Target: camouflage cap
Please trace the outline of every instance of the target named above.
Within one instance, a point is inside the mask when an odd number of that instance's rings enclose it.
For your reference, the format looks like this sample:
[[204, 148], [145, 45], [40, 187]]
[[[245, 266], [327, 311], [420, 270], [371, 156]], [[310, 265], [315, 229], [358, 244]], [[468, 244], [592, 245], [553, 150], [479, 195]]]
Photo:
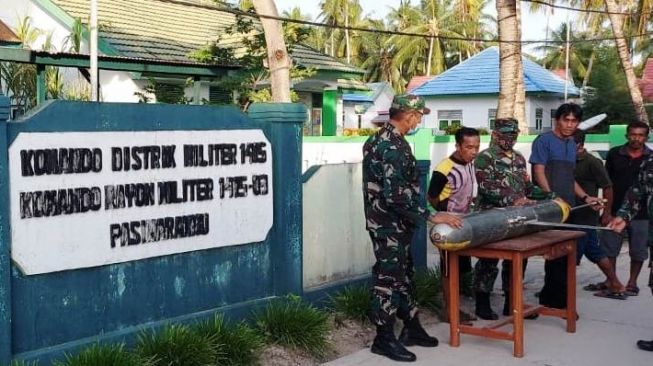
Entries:
[[391, 107], [392, 108], [404, 111], [408, 111], [415, 110], [420, 112], [423, 114], [430, 114], [430, 109], [425, 107], [425, 101], [420, 97], [415, 95], [409, 94], [405, 94], [403, 95], [396, 95], [393, 99]]
[[495, 120], [494, 130], [501, 133], [519, 133], [520, 131], [518, 125], [518, 121], [513, 118], [500, 118]]

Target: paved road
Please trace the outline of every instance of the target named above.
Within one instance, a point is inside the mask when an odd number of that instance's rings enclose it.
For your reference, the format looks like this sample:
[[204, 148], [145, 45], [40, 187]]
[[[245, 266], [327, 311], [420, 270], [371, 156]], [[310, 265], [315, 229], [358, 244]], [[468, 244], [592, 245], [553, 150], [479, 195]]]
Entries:
[[[580, 317], [575, 334], [565, 333], [563, 320], [545, 317], [525, 323], [525, 357], [521, 359], [512, 358], [512, 344], [507, 341], [492, 340], [468, 335], [461, 335], [461, 347], [455, 348], [448, 346], [448, 323], [426, 324], [426, 330], [440, 339], [441, 343], [437, 348], [410, 347], [419, 359], [414, 365], [498, 366], [519, 365], [563, 366], [636, 366], [653, 364], [653, 353], [639, 350], [635, 345], [636, 339], [653, 339], [653, 296], [646, 285], [648, 278], [648, 268], [644, 268], [639, 280], [641, 291], [639, 296], [621, 300], [599, 298], [581, 289], [586, 283], [601, 281], [602, 277], [598, 268], [585, 259], [578, 268], [577, 281], [577, 303]], [[331, 366], [380, 366], [397, 364], [386, 358], [372, 354], [366, 349], [325, 364]], [[533, 294], [541, 287], [543, 276], [543, 261], [538, 258], [530, 261], [525, 278], [526, 294], [529, 302], [534, 302]], [[628, 255], [624, 250], [618, 259], [618, 272], [621, 280], [626, 282], [629, 262]], [[493, 298], [494, 310], [500, 310], [503, 299], [498, 293]], [[432, 257], [428, 262], [435, 263], [436, 258]]]

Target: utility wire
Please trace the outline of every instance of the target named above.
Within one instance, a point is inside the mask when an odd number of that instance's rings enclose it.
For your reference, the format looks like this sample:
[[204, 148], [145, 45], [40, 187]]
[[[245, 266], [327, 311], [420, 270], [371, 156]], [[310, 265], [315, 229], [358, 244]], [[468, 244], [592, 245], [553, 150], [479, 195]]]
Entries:
[[[248, 12], [228, 7], [186, 2], [177, 0], [161, 0], [159, 1], [186, 6], [193, 6], [232, 14], [256, 19], [261, 18], [277, 20], [285, 22], [325, 28], [363, 32], [390, 35], [417, 37], [428, 39], [432, 38], [437, 39], [461, 41], [485, 43], [509, 43], [514, 44], [518, 43], [527, 45], [532, 44], [557, 44], [561, 42], [553, 40], [520, 40], [516, 41], [502, 40], [495, 38], [490, 39], [470, 37], [447, 36], [387, 30], [367, 28], [352, 26], [344, 26], [336, 24], [323, 23], [282, 17]], [[588, 43], [608, 41], [615, 41], [617, 37], [599, 37], [597, 38], [591, 38], [570, 40], [571, 44], [584, 43]], [[636, 38], [653, 36], [653, 31], [628, 36], [631, 38]], [[540, 0], [520, 0], [523, 1], [534, 2]], [[546, 4], [548, 3], [540, 2]]]
[[[622, 15], [631, 16], [635, 13], [627, 12], [610, 12], [606, 10], [590, 9], [584, 9], [561, 5], [557, 5], [553, 3], [541, 0], [519, 0], [522, 2], [532, 3], [547, 6], [553, 8], [560, 9], [577, 12], [586, 13], [594, 13], [612, 15]], [[647, 11], [642, 13], [648, 13]]]

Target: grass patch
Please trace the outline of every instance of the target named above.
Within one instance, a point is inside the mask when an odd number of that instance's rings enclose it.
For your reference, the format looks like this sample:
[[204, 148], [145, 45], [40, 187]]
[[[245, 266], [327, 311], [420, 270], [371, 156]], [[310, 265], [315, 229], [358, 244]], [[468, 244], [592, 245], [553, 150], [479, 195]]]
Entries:
[[263, 333], [270, 342], [288, 347], [301, 349], [318, 358], [322, 358], [329, 352], [329, 345], [327, 339], [329, 328], [329, 314], [314, 307], [295, 296], [290, 296], [282, 300], [272, 301], [263, 309], [255, 313], [254, 317], [257, 328]]
[[442, 279], [441, 272], [438, 266], [431, 268], [417, 270], [414, 277], [415, 292], [416, 300], [420, 307], [434, 311], [438, 313], [442, 310], [443, 306], [442, 301]]
[[151, 361], [142, 359], [136, 354], [125, 349], [123, 344], [101, 344], [96, 343], [75, 354], [65, 354], [65, 360], [61, 361], [54, 361], [53, 366], [113, 366], [117, 365], [126, 366], [149, 366], [153, 365]]
[[36, 361], [26, 361], [20, 360], [22, 361], [15, 360], [11, 362], [10, 366], [38, 366], [38, 362]]
[[331, 307], [336, 314], [344, 317], [362, 322], [368, 321], [368, 317], [371, 307], [372, 294], [368, 286], [349, 286], [329, 297]]
[[227, 322], [222, 314], [216, 314], [213, 319], [199, 324], [195, 328], [198, 333], [213, 341], [218, 354], [216, 360], [216, 365], [238, 366], [243, 365], [254, 365], [258, 364], [261, 351], [265, 345], [263, 336], [243, 322], [236, 324]]
[[191, 330], [188, 326], [175, 324], [166, 326], [158, 332], [150, 331], [141, 333], [138, 337], [137, 353], [143, 358], [153, 360], [151, 365], [156, 366], [212, 366], [216, 364], [219, 355], [215, 340], [211, 337]]

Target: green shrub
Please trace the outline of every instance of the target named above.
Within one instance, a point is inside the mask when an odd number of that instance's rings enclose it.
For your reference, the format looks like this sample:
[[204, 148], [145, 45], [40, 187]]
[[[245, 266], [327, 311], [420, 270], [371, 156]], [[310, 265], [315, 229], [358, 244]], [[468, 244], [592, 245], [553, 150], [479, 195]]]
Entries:
[[212, 320], [198, 324], [195, 331], [214, 341], [215, 347], [218, 351], [218, 355], [216, 359], [216, 365], [227, 365], [231, 366], [242, 365], [251, 365], [258, 364], [261, 351], [264, 346], [264, 339], [258, 332], [244, 323], [232, 324], [225, 321], [223, 314], [216, 314]]
[[254, 318], [258, 329], [267, 337], [268, 341], [287, 347], [301, 349], [319, 358], [324, 357], [330, 349], [327, 339], [329, 328], [329, 314], [314, 307], [302, 301], [299, 297], [290, 296], [282, 300], [272, 301], [262, 310], [255, 313]]
[[10, 366], [38, 366], [38, 362], [36, 361], [21, 361], [15, 360], [11, 362]]
[[349, 286], [329, 298], [332, 307], [335, 313], [351, 319], [363, 322], [367, 321], [369, 312], [370, 312], [372, 295], [368, 286]]
[[140, 356], [147, 359], [154, 359], [152, 366], [212, 366], [216, 364], [216, 360], [218, 356], [218, 350], [214, 339], [208, 336], [192, 331], [189, 327], [182, 325], [168, 325], [158, 332], [148, 331], [141, 333], [138, 337], [137, 351]]
[[416, 300], [420, 307], [432, 310], [439, 313], [443, 307], [441, 294], [442, 292], [442, 277], [439, 267], [436, 266], [432, 268], [417, 270], [414, 279]]
[[[134, 353], [125, 350], [124, 344], [103, 344], [101, 345], [96, 343], [84, 349], [80, 352], [76, 354], [65, 354], [65, 361], [55, 361], [53, 366], [113, 366], [117, 365], [126, 366], [137, 366], [154, 365], [150, 360], [144, 360]], [[13, 365], [11, 366], [18, 366], [19, 364]]]

